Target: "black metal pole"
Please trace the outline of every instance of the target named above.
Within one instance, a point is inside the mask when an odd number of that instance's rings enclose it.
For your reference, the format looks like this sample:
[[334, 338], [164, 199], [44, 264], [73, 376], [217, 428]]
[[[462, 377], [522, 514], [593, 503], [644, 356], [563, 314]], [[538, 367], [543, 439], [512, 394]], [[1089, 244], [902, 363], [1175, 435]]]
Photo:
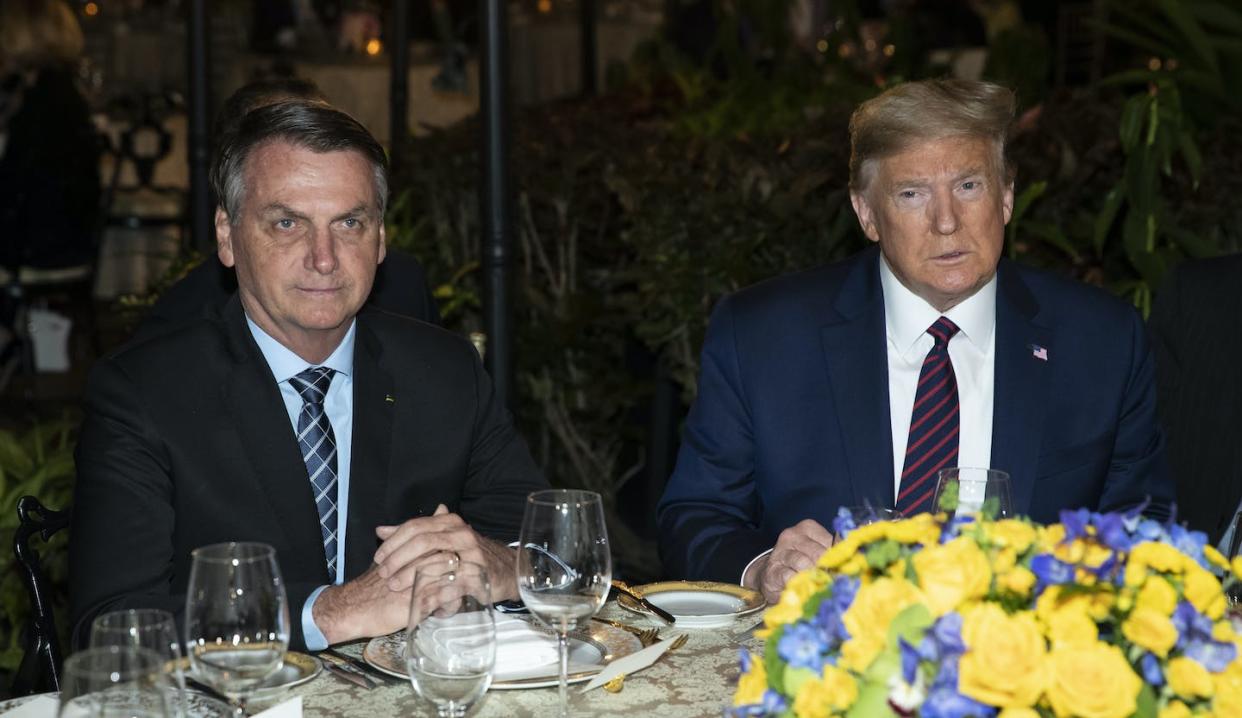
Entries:
[[187, 4], [188, 64], [188, 161], [190, 178], [189, 213], [190, 247], [209, 254], [215, 246], [213, 210], [208, 178], [210, 155], [210, 99], [209, 20], [207, 10], [207, 0], [192, 0]]
[[390, 166], [393, 173], [397, 172], [405, 158], [408, 134], [408, 95], [409, 41], [409, 0], [393, 0], [390, 41], [391, 72], [390, 85], [390, 116], [389, 120]]
[[487, 338], [486, 364], [494, 383], [496, 400], [503, 406], [509, 407], [513, 372], [512, 342], [510, 320], [508, 273], [512, 232], [509, 181], [509, 164], [508, 47], [507, 0], [480, 0], [481, 35], [480, 40], [480, 110], [483, 139], [482, 166], [482, 261], [484, 273], [484, 321]]
[[583, 96], [595, 96], [598, 92], [598, 84], [597, 80], [598, 66], [597, 61], [598, 53], [596, 0], [579, 0], [580, 6], [580, 40], [582, 88]]

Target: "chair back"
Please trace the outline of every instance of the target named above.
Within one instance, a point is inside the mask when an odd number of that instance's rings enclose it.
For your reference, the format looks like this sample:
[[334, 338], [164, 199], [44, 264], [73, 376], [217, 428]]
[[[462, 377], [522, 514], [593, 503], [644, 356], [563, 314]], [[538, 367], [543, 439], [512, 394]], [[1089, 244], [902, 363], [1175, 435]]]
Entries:
[[33, 496], [26, 495], [18, 499], [17, 508], [20, 523], [14, 534], [14, 553], [30, 598], [30, 612], [26, 631], [24, 656], [14, 676], [11, 692], [15, 697], [34, 693], [59, 690], [60, 671], [62, 658], [53, 612], [51, 593], [37, 553], [30, 544], [30, 538], [37, 534], [46, 542], [57, 532], [68, 525], [70, 517], [69, 510], [54, 511], [47, 509]]

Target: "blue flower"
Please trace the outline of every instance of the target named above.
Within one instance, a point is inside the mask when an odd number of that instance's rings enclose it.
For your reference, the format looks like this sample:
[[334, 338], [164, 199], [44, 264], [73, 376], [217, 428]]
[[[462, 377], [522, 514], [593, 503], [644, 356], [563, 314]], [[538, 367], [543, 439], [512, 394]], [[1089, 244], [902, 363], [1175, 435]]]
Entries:
[[787, 707], [786, 699], [773, 689], [769, 689], [764, 692], [760, 703], [727, 708], [726, 715], [730, 718], [756, 718], [777, 715], [785, 711]]
[[913, 646], [903, 637], [898, 640], [902, 669], [902, 678], [905, 683], [911, 685], [915, 683], [918, 667], [921, 657], [917, 649]]
[[1220, 673], [1237, 657], [1237, 648], [1234, 644], [1210, 640], [1197, 640], [1189, 643], [1184, 650], [1184, 655], [1191, 658], [1200, 664], [1211, 673]]
[[974, 700], [959, 693], [954, 686], [933, 689], [921, 707], [919, 715], [923, 718], [991, 718], [997, 714], [997, 709]]
[[1037, 594], [1050, 585], [1059, 585], [1074, 582], [1074, 565], [1061, 561], [1050, 554], [1039, 554], [1032, 559], [1030, 568], [1037, 578]]
[[1159, 687], [1165, 684], [1164, 678], [1159, 659], [1153, 653], [1145, 652], [1142, 657], [1139, 664], [1141, 669], [1144, 681], [1154, 687]]
[[822, 670], [824, 661], [824, 652], [828, 649], [820, 639], [820, 631], [814, 626], [801, 620], [787, 626], [783, 632], [777, 646], [778, 655], [791, 667], [806, 668], [818, 673]]
[[1166, 529], [1163, 525], [1151, 519], [1143, 519], [1137, 526], [1136, 537], [1138, 541], [1167, 542], [1168, 536]]
[[1212, 640], [1212, 621], [1196, 610], [1192, 604], [1187, 601], [1182, 601], [1177, 606], [1172, 617], [1172, 621], [1179, 634], [1176, 648], [1185, 650], [1188, 645]]
[[838, 510], [836, 517], [832, 520], [832, 526], [835, 533], [842, 538], [846, 537], [848, 533], [857, 528], [857, 521], [848, 507], [841, 506]]
[[942, 527], [940, 538], [940, 543], [944, 544], [958, 537], [960, 534], [962, 527], [975, 522], [975, 516], [968, 514], [958, 514], [946, 522]]
[[1200, 531], [1191, 530], [1176, 524], [1170, 527], [1168, 531], [1171, 545], [1178, 550], [1194, 559], [1205, 569], [1211, 569], [1204, 555], [1204, 547], [1207, 542], [1207, 535]]
[[1099, 540], [1115, 552], [1128, 552], [1133, 544], [1125, 525], [1124, 517], [1114, 513], [1096, 514], [1093, 518]]
[[1074, 510], [1062, 510], [1059, 517], [1061, 523], [1064, 527], [1065, 531], [1065, 541], [1067, 542], [1087, 536], [1087, 529], [1091, 522], [1092, 517], [1091, 512], [1084, 508]]

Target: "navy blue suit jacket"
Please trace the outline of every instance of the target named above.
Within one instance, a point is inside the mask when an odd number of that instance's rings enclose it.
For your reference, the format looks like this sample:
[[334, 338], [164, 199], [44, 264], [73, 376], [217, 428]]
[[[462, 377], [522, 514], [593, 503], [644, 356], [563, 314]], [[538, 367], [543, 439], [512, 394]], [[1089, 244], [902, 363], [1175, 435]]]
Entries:
[[[698, 394], [686, 423], [678, 463], [659, 506], [660, 549], [669, 575], [736, 582], [749, 560], [773, 545], [781, 531], [808, 517], [828, 527], [838, 507], [865, 503], [892, 507], [894, 475], [888, 390], [885, 317], [876, 246], [842, 262], [761, 283], [723, 299], [715, 309], [703, 347]], [[1141, 320], [1132, 307], [1098, 289], [1002, 260], [998, 268], [991, 467], [1010, 472], [1015, 511], [1041, 522], [1054, 522], [1061, 508], [1122, 509], [1152, 498], [1151, 514], [1166, 512], [1174, 494], [1157, 420], [1153, 365]], [[1046, 360], [1036, 357], [1034, 347], [1046, 348]]]

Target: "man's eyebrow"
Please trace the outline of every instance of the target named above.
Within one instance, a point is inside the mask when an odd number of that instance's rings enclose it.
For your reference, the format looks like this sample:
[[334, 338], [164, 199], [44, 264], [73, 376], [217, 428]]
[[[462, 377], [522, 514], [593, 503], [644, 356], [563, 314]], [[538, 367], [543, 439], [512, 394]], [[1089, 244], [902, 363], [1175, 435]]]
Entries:
[[334, 217], [332, 221], [338, 221], [352, 217], [356, 217], [360, 215], [369, 216], [375, 214], [373, 207], [366, 203], [361, 203]]
[[264, 215], [270, 215], [274, 214], [287, 215], [303, 219], [307, 219], [306, 215], [282, 203], [277, 202], [266, 205], [259, 212]]

